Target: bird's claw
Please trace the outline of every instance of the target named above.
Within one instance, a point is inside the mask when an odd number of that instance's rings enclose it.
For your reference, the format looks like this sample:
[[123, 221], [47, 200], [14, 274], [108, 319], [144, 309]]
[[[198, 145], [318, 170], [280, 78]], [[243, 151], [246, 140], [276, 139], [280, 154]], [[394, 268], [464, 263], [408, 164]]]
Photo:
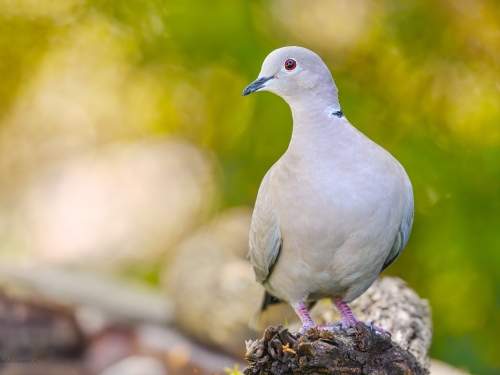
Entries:
[[376, 325], [371, 321], [363, 323], [367, 326], [367, 327], [373, 330], [377, 333], [382, 334], [389, 334], [390, 336], [390, 332], [381, 327], [380, 327]]
[[301, 328], [300, 328], [298, 332], [303, 335], [304, 334], [311, 329], [314, 328], [319, 327], [313, 323], [306, 323], [304, 324], [303, 324]]

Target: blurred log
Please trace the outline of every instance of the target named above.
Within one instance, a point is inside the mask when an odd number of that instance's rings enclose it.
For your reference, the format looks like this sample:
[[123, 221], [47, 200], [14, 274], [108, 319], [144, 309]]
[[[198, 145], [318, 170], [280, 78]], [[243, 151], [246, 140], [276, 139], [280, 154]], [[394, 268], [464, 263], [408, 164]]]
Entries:
[[37, 295], [19, 296], [9, 295], [0, 289], [0, 359], [13, 358], [20, 356], [31, 359], [44, 358], [59, 358], [72, 359], [78, 357], [83, 351], [84, 341], [82, 333], [76, 321], [73, 309]]
[[[0, 374], [5, 375], [96, 375], [126, 358], [136, 359], [142, 356], [160, 359], [169, 374], [186, 375], [206, 375], [223, 372], [223, 368], [238, 363], [243, 367], [243, 360], [222, 354], [196, 342], [182, 332], [166, 324], [170, 323], [173, 306], [161, 292], [129, 281], [84, 270], [40, 263], [28, 265], [0, 265]], [[36, 364], [14, 363], [1, 363], [12, 358], [36, 360]]]
[[267, 375], [278, 374], [282, 375], [317, 374], [369, 374], [412, 375], [429, 374], [426, 369], [421, 368], [416, 358], [409, 352], [393, 342], [387, 334], [380, 334], [359, 322], [355, 328], [336, 332], [313, 329], [309, 330], [306, 335], [291, 334], [283, 326], [270, 327], [265, 331], [262, 339], [254, 341], [248, 341], [246, 358], [250, 365], [244, 371], [244, 375]]
[[154, 289], [132, 281], [74, 267], [68, 267], [37, 262], [27, 264], [0, 264], [0, 279], [35, 291], [54, 300], [80, 306], [95, 307], [107, 315], [123, 320], [144, 321], [161, 324], [170, 323], [173, 312], [172, 303]]
[[85, 347], [85, 340], [82, 332], [75, 318], [74, 309], [66, 305], [34, 293], [6, 291], [0, 288], [0, 374], [5, 375], [43, 375], [47, 374], [56, 375], [83, 375], [81, 358]]

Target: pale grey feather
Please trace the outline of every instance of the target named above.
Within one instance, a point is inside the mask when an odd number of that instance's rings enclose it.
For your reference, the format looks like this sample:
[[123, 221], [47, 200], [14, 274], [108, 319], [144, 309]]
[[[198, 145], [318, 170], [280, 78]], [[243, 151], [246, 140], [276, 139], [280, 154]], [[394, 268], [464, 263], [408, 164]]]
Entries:
[[414, 214], [414, 206], [413, 197], [414, 196], [410, 195], [410, 199], [411, 203], [409, 208], [407, 210], [405, 217], [397, 234], [394, 243], [381, 271], [382, 272], [395, 262], [401, 254], [406, 246], [410, 236], [413, 224]]
[[255, 272], [257, 281], [263, 283], [269, 275], [270, 269], [277, 259], [281, 246], [281, 236], [270, 192], [270, 187], [273, 171], [272, 167], [265, 176], [259, 189], [258, 196], [252, 218], [249, 240], [249, 256]]

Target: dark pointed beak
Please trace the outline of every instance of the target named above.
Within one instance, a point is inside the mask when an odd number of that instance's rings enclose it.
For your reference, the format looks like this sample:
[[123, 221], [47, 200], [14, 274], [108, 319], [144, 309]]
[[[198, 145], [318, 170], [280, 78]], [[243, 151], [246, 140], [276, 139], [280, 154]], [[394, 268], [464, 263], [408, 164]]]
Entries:
[[259, 78], [246, 87], [243, 91], [242, 96], [245, 96], [250, 94], [264, 87], [266, 82], [275, 77], [273, 76], [269, 76], [271, 77], [263, 77]]

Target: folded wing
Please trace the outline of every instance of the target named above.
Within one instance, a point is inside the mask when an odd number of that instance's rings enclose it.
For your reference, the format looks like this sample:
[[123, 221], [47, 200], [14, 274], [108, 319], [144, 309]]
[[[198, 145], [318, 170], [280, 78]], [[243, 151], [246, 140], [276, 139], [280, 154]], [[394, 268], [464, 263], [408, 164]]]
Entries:
[[272, 201], [271, 186], [273, 167], [268, 172], [264, 178], [260, 186], [252, 218], [249, 242], [249, 256], [255, 272], [257, 281], [263, 283], [267, 278], [273, 265], [278, 257], [282, 241], [277, 219]]
[[413, 223], [414, 213], [414, 206], [413, 195], [410, 190], [409, 199], [409, 204], [406, 210], [403, 221], [397, 234], [394, 243], [381, 271], [382, 272], [392, 264], [399, 256], [403, 251], [408, 241], [411, 231]]

